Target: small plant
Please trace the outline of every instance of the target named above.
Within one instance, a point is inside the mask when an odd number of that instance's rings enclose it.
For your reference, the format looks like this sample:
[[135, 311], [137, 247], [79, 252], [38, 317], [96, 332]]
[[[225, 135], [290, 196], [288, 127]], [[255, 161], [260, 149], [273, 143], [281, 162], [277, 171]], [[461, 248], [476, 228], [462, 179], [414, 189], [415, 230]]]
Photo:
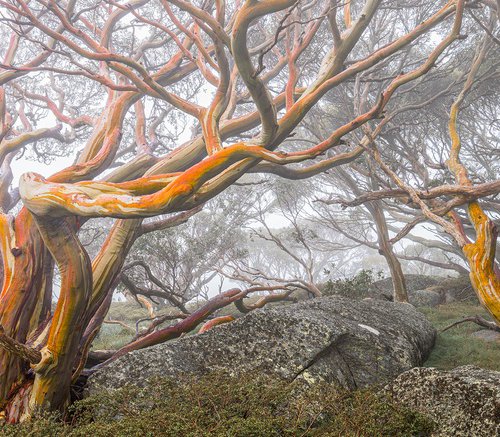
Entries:
[[326, 282], [323, 289], [324, 295], [339, 295], [352, 298], [362, 298], [366, 297], [368, 291], [375, 281], [382, 279], [384, 275], [382, 271], [374, 272], [374, 269], [363, 269], [355, 275], [349, 278], [335, 279], [331, 279]]

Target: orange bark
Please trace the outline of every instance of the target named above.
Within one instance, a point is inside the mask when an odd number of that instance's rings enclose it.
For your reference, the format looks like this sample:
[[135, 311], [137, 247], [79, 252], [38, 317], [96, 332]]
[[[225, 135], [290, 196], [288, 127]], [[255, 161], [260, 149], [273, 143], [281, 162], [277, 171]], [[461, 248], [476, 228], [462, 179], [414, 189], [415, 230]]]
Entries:
[[[2, 235], [3, 244], [2, 252], [7, 274], [0, 296], [0, 323], [8, 336], [21, 343], [25, 343], [34, 320], [38, 323], [41, 314], [35, 314], [37, 303], [44, 299], [44, 292], [46, 285], [44, 274], [44, 264], [47, 255], [39, 234], [33, 222], [32, 215], [24, 208], [6, 231], [5, 226], [5, 218], [2, 220], [6, 234]], [[16, 356], [9, 353], [4, 349], [0, 347], [0, 405], [5, 402], [13, 384], [21, 378], [27, 365]], [[8, 240], [3, 239], [8, 236]]]
[[479, 298], [483, 305], [494, 318], [500, 327], [500, 271], [495, 261], [495, 252], [498, 233], [498, 229], [489, 217], [487, 217], [480, 206], [476, 201], [468, 205], [469, 217], [476, 231], [476, 241], [465, 245], [462, 249], [467, 259], [471, 270], [470, 275], [471, 282], [478, 295]]
[[[463, 229], [460, 223], [455, 222], [457, 241], [461, 247], [470, 267], [470, 276], [471, 282], [481, 302], [494, 318], [496, 322], [500, 327], [500, 271], [495, 260], [495, 253], [498, 234], [498, 230], [493, 221], [485, 214], [478, 201], [473, 201], [468, 204], [467, 209], [470, 221], [475, 229], [476, 235], [476, 242], [470, 243], [463, 233]], [[448, 162], [448, 166], [459, 185], [472, 186], [466, 167], [460, 162], [461, 140], [457, 128], [457, 121], [460, 109], [465, 97], [472, 87], [477, 73], [487, 53], [490, 36], [487, 35], [478, 49], [465, 83], [461, 92], [452, 105], [450, 112], [450, 117], [448, 126], [451, 140], [450, 156]]]
[[236, 319], [232, 316], [228, 315], [227, 316], [223, 316], [217, 317], [203, 324], [201, 328], [199, 329], [198, 333], [200, 334], [206, 332], [216, 326], [234, 321]]
[[46, 345], [41, 350], [42, 360], [34, 366], [35, 378], [30, 400], [30, 410], [40, 407], [55, 410], [64, 408], [69, 400], [69, 391], [73, 369], [78, 350], [78, 346], [84, 331], [85, 312], [92, 293], [92, 272], [91, 261], [77, 237], [72, 224], [69, 219], [37, 219], [37, 225], [46, 245], [57, 263], [61, 277], [61, 287], [60, 296], [53, 317]]

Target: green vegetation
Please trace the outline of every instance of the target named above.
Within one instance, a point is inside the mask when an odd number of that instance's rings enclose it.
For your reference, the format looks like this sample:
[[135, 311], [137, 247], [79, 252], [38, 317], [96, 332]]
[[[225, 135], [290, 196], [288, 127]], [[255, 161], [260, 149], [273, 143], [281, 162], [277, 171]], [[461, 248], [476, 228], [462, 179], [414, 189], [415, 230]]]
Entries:
[[[100, 350], [118, 349], [128, 343], [133, 339], [134, 335], [132, 331], [117, 324], [104, 323], [97, 337], [93, 342], [93, 350]], [[139, 305], [139, 303], [126, 301], [127, 302], [112, 302], [107, 316], [107, 320], [119, 321], [124, 323], [134, 329], [137, 320], [149, 318], [148, 311]], [[148, 326], [148, 322], [143, 322], [139, 328], [144, 328]], [[167, 311], [158, 310], [158, 314], [165, 314]], [[170, 322], [166, 322], [164, 326]]]
[[113, 393], [91, 397], [74, 405], [71, 411], [71, 417], [67, 425], [52, 418], [43, 418], [17, 426], [3, 428], [3, 435], [8, 437], [83, 436], [103, 437], [112, 436], [173, 436], [236, 436], [240, 437], [285, 436], [398, 436], [429, 435], [433, 428], [433, 423], [423, 416], [394, 403], [389, 399], [373, 391], [347, 392], [326, 384], [304, 391], [297, 385], [253, 375], [236, 378], [218, 374], [213, 374], [200, 379], [187, 379], [178, 384], [168, 380], [155, 380], [147, 389], [123, 388]]
[[490, 369], [500, 371], [500, 342], [487, 342], [477, 338], [471, 337], [472, 333], [484, 328], [470, 322], [464, 323], [454, 327], [444, 332], [439, 332], [444, 328], [465, 317], [477, 314], [489, 319], [487, 312], [479, 305], [461, 302], [443, 305], [433, 308], [422, 308], [421, 310], [439, 331], [436, 344], [425, 366], [443, 369], [451, 369], [462, 365], [471, 364]]
[[114, 350], [118, 349], [126, 344], [132, 340], [133, 336], [130, 330], [125, 329], [118, 325], [114, 325], [104, 324], [101, 329], [98, 335], [93, 342], [93, 350]]
[[119, 320], [124, 322], [133, 324], [138, 319], [145, 318], [149, 317], [148, 311], [137, 303], [135, 302], [126, 301], [122, 302], [113, 302], [108, 313], [107, 317], [113, 320]]
[[354, 298], [363, 298], [368, 296], [368, 292], [373, 283], [383, 278], [383, 271], [376, 272], [372, 269], [363, 269], [355, 275], [349, 278], [333, 279], [328, 280], [324, 285], [322, 290], [325, 296], [333, 295], [337, 295]]
[[[130, 330], [126, 329], [119, 325], [105, 323], [93, 343], [93, 349], [98, 350], [118, 349], [128, 343], [133, 338], [133, 334]], [[107, 315], [107, 319], [116, 320], [124, 323], [135, 329], [135, 324], [136, 320], [149, 317], [147, 310], [134, 302], [113, 302]]]
[[[479, 315], [487, 319], [492, 319], [484, 309], [480, 306], [467, 276], [462, 276], [455, 278], [447, 278], [440, 281], [438, 285], [430, 288], [442, 293], [450, 292], [459, 302], [444, 304], [434, 308], [419, 308], [428, 318], [438, 331], [436, 344], [425, 366], [446, 370], [460, 366], [470, 364], [489, 369], [500, 371], [500, 342], [489, 342], [470, 336], [474, 332], [484, 329], [473, 323], [464, 323], [444, 332], [440, 332], [447, 326], [468, 316]], [[374, 283], [380, 279], [381, 274], [370, 270], [362, 270], [357, 274], [350, 278], [327, 281], [322, 291], [327, 295], [340, 295], [348, 297], [362, 298], [368, 296], [367, 292]]]
[[[115, 436], [256, 436], [427, 436], [432, 431], [433, 423], [423, 416], [394, 403], [388, 398], [377, 393], [376, 389], [348, 392], [327, 384], [317, 386], [305, 392], [298, 386], [260, 376], [250, 375], [236, 379], [220, 374], [213, 374], [197, 380], [188, 378], [182, 381], [156, 380], [146, 389], [124, 387], [115, 392], [90, 397], [73, 405], [65, 422], [53, 417], [41, 417], [25, 424], [0, 428], [0, 437], [28, 436], [37, 437], [56, 436], [81, 437], [90, 435], [94, 437]], [[438, 335], [436, 345], [425, 366], [449, 369], [462, 365], [471, 364], [500, 371], [500, 343], [489, 343], [470, 336], [481, 328], [472, 323], [464, 323]], [[454, 322], [475, 314], [487, 317], [485, 310], [472, 300], [466, 284], [458, 278], [439, 285], [449, 290], [455, 287], [463, 290], [463, 301], [431, 308], [419, 308], [439, 331]], [[327, 293], [361, 297], [380, 276], [370, 270], [364, 270], [352, 278], [328, 282], [324, 287]], [[117, 348], [129, 341], [133, 334], [118, 325], [105, 325], [93, 348], [106, 349]], [[134, 326], [136, 319], [148, 316], [146, 310], [133, 303], [119, 302], [112, 305], [109, 318]], [[224, 309], [224, 314], [237, 310], [231, 307]]]

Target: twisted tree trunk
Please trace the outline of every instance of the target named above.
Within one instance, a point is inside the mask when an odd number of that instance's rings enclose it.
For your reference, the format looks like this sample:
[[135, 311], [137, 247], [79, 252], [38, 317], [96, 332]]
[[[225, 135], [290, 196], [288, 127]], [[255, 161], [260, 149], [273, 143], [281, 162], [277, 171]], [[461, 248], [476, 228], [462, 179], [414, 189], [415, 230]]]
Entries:
[[[32, 216], [27, 210], [23, 209], [16, 219], [12, 220], [5, 216], [0, 215], [0, 225], [2, 237], [2, 246], [4, 277], [3, 287], [0, 296], [0, 323], [8, 336], [21, 343], [25, 343], [29, 334], [38, 327], [41, 318], [46, 315], [48, 298], [47, 294], [51, 293], [51, 275], [47, 275], [47, 270], [46, 266], [48, 254]], [[12, 354], [0, 347], [0, 402], [5, 402], [14, 384], [21, 384], [26, 365], [18, 356]]]
[[43, 219], [37, 218], [37, 224], [44, 241], [56, 262], [61, 276], [61, 287], [59, 299], [53, 317], [46, 345], [41, 350], [42, 360], [34, 366], [35, 378], [29, 406], [33, 409], [39, 407], [54, 410], [63, 409], [69, 399], [69, 390], [75, 361], [84, 329], [85, 314], [92, 292], [92, 270], [91, 261], [76, 235], [71, 219], [64, 218], [58, 219]]

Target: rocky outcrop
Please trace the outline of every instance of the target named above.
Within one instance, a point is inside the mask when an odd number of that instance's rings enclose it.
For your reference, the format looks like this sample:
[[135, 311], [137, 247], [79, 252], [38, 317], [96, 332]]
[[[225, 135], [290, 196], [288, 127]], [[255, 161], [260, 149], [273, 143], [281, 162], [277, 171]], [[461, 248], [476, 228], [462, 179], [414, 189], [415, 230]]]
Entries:
[[429, 289], [417, 290], [408, 292], [408, 297], [409, 303], [417, 307], [435, 307], [445, 302], [444, 301], [443, 296], [439, 293], [435, 291]]
[[310, 383], [321, 380], [338, 383], [352, 389], [390, 380], [402, 372], [422, 363], [432, 348], [435, 338], [435, 329], [412, 305], [368, 299], [357, 301], [339, 297], [325, 297], [295, 304], [256, 310], [231, 323], [216, 327], [206, 333], [190, 336], [142, 350], [133, 352], [117, 360], [89, 378], [89, 388], [91, 392], [106, 388], [112, 389], [127, 384], [144, 385], [148, 379], [158, 376], [171, 377], [181, 374], [203, 374], [212, 371], [225, 371], [231, 374], [240, 374], [252, 372], [264, 372], [291, 381], [300, 379]]
[[401, 403], [410, 408], [421, 412], [434, 420], [437, 424], [437, 429], [433, 436], [469, 436], [494, 437], [500, 435], [500, 372], [486, 370], [473, 366], [463, 366], [450, 371], [441, 371], [431, 368], [416, 368], [402, 374], [387, 388], [397, 402]]
[[[406, 274], [405, 278], [410, 302], [415, 291], [423, 290], [436, 285], [439, 283], [439, 279], [434, 277], [414, 274]], [[368, 291], [368, 296], [378, 299], [392, 301], [393, 299], [393, 287], [392, 280], [390, 277], [375, 282], [371, 285]]]
[[[454, 278], [444, 278], [412, 274], [405, 275], [409, 302], [416, 306], [422, 306], [433, 307], [441, 304], [445, 304], [459, 301], [464, 302], [479, 303], [477, 296], [471, 285], [470, 280], [467, 276], [461, 276]], [[376, 299], [391, 301], [393, 300], [393, 287], [391, 278], [386, 278], [381, 280], [374, 282], [367, 291], [366, 295]]]
[[479, 304], [479, 301], [475, 292], [467, 275], [463, 275], [455, 278], [448, 278], [441, 280], [437, 285], [427, 288], [441, 294], [444, 303], [461, 302], [466, 302]]

